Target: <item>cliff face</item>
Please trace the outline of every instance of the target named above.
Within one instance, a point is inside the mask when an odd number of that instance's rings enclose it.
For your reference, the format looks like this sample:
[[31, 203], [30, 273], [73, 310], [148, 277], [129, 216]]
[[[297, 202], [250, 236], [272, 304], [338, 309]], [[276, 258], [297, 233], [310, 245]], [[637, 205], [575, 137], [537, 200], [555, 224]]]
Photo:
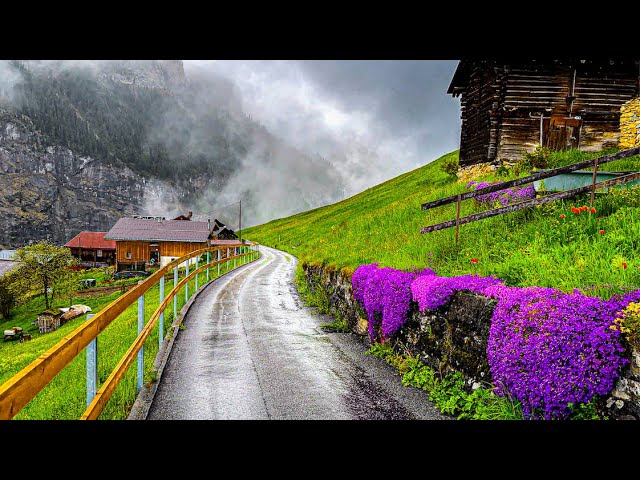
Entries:
[[148, 202], [158, 201], [161, 195], [179, 204], [181, 195], [176, 188], [165, 182], [143, 178], [127, 167], [113, 165], [102, 160], [78, 154], [62, 146], [48, 145], [45, 138], [36, 128], [28, 117], [0, 110], [0, 246], [15, 247], [45, 239], [57, 244], [64, 244], [80, 230], [106, 231], [122, 216], [146, 212], [143, 206]]
[[201, 72], [186, 78], [181, 60], [87, 61], [7, 61], [0, 61], [0, 246], [14, 248], [44, 239], [62, 245], [82, 230], [107, 230], [122, 216], [136, 214], [169, 216], [190, 211], [205, 213], [243, 198], [243, 224], [262, 221], [337, 200], [342, 190], [339, 177], [329, 163], [321, 158], [310, 157], [290, 147], [243, 113], [240, 96], [233, 84], [211, 72]]

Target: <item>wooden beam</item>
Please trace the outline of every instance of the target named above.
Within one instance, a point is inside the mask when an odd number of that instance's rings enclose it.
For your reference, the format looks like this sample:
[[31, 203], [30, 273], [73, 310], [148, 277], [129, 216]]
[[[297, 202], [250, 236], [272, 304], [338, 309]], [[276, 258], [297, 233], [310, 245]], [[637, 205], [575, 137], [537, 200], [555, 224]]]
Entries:
[[[482, 212], [462, 218], [424, 227], [419, 232], [423, 234], [459, 225], [476, 221], [486, 218], [527, 208], [575, 196], [589, 191], [593, 188], [591, 184], [582, 187], [552, 194], [542, 197], [495, 209]], [[635, 180], [640, 179], [640, 172], [638, 172], [608, 180], [595, 184], [596, 188], [610, 187], [623, 184]]]
[[66, 366], [94, 339], [141, 295], [153, 287], [166, 272], [188, 259], [210, 251], [224, 250], [224, 245], [197, 250], [173, 261], [161, 268], [141, 283], [129, 290], [97, 313], [89, 320], [69, 334], [14, 376], [0, 386], [0, 420], [13, 418], [27, 404]]
[[[531, 183], [535, 181], [574, 171], [583, 168], [592, 167], [596, 160], [598, 164], [602, 164], [640, 154], [640, 146], [636, 147], [594, 159], [587, 160], [570, 165], [553, 169], [517, 179], [490, 186], [477, 190], [461, 194], [461, 200], [472, 198], [481, 195], [525, 184]], [[421, 209], [425, 210], [452, 203], [457, 201], [459, 195], [452, 196], [422, 204]]]

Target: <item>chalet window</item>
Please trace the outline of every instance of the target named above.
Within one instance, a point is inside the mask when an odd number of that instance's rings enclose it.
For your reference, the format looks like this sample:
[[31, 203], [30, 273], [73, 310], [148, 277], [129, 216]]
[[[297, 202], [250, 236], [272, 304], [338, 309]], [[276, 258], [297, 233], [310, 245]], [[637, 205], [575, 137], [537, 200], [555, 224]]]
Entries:
[[98, 249], [96, 252], [96, 256], [98, 257], [102, 257], [103, 255], [103, 253], [101, 249]]
[[132, 254], [129, 250], [127, 253], [126, 251], [126, 259], [130, 259], [132, 258]]

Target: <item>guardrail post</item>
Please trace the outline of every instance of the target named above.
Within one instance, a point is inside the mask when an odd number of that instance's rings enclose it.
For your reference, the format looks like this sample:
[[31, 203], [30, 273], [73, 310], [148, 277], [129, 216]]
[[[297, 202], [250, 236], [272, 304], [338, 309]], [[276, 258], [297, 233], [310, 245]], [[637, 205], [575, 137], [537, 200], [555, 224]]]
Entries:
[[[86, 350], [86, 390], [87, 394], [86, 405], [88, 407], [95, 396], [97, 391], [97, 337], [87, 345]], [[87, 321], [95, 315], [87, 312], [86, 319]]]
[[[177, 300], [178, 296], [177, 291], [173, 298], [173, 302], [174, 320], [174, 322], [177, 317]], [[173, 288], [177, 288], [176, 287], [178, 283], [178, 266], [174, 266], [174, 277]]]
[[[188, 280], [185, 284], [185, 302], [187, 302], [189, 297], [188, 290], [189, 292], [189, 284]], [[189, 275], [189, 263], [190, 259], [189, 258], [186, 262], [186, 270], [185, 277]]]
[[221, 256], [220, 253], [220, 249], [216, 250], [217, 256], [217, 274], [219, 277], [220, 273], [220, 260]]
[[[198, 289], [198, 281], [199, 273], [196, 273], [195, 280], [195, 290], [197, 293]], [[196, 259], [196, 271], [199, 267], [199, 256], [197, 256]]]
[[[142, 388], [143, 384], [144, 364], [144, 345], [140, 350], [137, 355], [137, 393], [139, 393]], [[137, 332], [139, 335], [144, 327], [144, 294], [138, 298], [138, 327]], [[138, 285], [142, 283], [142, 281], [138, 281]]]
[[209, 273], [210, 255], [210, 251], [207, 251], [207, 255], [206, 260], [208, 266], [207, 267], [206, 272], [206, 276], [207, 284], [209, 281]]
[[[158, 334], [159, 338], [159, 348], [161, 348], [163, 343], [164, 335], [164, 310], [160, 313], [159, 320]], [[159, 304], [163, 303], [164, 297], [164, 292], [165, 280], [164, 275], [160, 278], [159, 287]]]

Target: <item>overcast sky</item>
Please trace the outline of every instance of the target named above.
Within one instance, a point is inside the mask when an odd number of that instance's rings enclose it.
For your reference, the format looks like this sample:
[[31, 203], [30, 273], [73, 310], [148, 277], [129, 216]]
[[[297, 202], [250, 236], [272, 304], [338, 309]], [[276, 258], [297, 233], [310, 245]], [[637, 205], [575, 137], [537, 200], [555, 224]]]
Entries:
[[347, 184], [346, 197], [369, 187], [423, 165], [459, 147], [460, 123], [459, 99], [447, 95], [446, 91], [457, 64], [455, 60], [277, 60], [184, 60], [186, 76], [200, 69], [210, 69], [234, 82], [242, 99], [242, 110], [281, 138], [311, 154], [318, 154], [339, 164]]

